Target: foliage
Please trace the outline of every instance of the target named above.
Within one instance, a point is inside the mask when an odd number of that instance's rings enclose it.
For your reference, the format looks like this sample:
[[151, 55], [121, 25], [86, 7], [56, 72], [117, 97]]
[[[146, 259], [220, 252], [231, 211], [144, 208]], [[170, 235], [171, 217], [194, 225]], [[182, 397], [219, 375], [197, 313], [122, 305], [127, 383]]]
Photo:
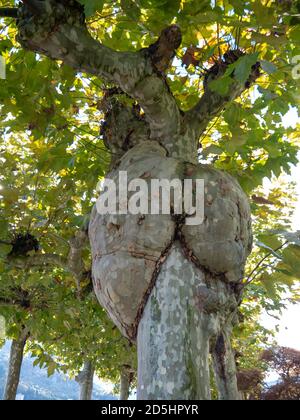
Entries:
[[262, 359], [265, 360], [269, 367], [279, 375], [279, 381], [262, 392], [261, 399], [266, 400], [300, 400], [300, 352], [290, 348], [280, 347], [276, 347], [265, 350], [262, 355]]
[[[242, 392], [245, 399], [256, 400], [299, 400], [300, 396], [300, 352], [290, 348], [274, 346], [265, 350], [260, 354], [259, 359], [265, 363], [265, 370], [255, 369], [243, 369], [238, 372], [238, 380], [239, 390]], [[264, 380], [268, 372], [272, 372], [273, 376], [275, 373], [279, 378], [275, 383], [270, 384]]]

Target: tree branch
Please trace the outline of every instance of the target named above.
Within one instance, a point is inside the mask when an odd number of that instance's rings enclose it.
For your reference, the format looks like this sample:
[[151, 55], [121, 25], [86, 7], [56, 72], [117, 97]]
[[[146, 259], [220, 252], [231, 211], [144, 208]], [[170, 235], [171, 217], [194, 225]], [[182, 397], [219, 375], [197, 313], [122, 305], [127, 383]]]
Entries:
[[186, 121], [191, 127], [194, 132], [197, 143], [202, 133], [204, 133], [208, 125], [214, 117], [218, 116], [226, 106], [241, 95], [257, 78], [260, 74], [259, 67], [261, 66], [257, 62], [252, 68], [251, 73], [246, 83], [239, 83], [234, 77], [234, 72], [231, 76], [232, 80], [228, 94], [224, 95], [212, 90], [210, 87], [210, 83], [221, 78], [225, 73], [229, 66], [246, 54], [239, 51], [229, 51], [224, 57], [224, 61], [216, 63], [207, 73], [204, 84], [204, 93], [195, 107], [186, 113]]
[[78, 231], [73, 238], [69, 241], [70, 247], [67, 264], [69, 270], [72, 274], [76, 282], [78, 296], [81, 297], [81, 283], [83, 279], [86, 279], [86, 272], [84, 263], [83, 258], [83, 250], [88, 241], [87, 232], [83, 231]]
[[0, 8], [0, 18], [12, 18], [16, 19], [18, 16], [18, 8]]
[[11, 306], [15, 304], [16, 303], [12, 300], [3, 298], [0, 297], [0, 306]]
[[151, 56], [152, 62], [156, 69], [160, 72], [165, 72], [169, 67], [171, 62], [175, 56], [175, 52], [179, 47], [182, 41], [182, 35], [180, 29], [177, 25], [171, 25], [163, 30], [158, 40], [153, 44], [149, 46], [146, 50]]
[[41, 254], [37, 253], [37, 254], [31, 256], [23, 257], [18, 257], [10, 256], [7, 258], [7, 262], [17, 268], [23, 269], [35, 267], [50, 266], [58, 266], [68, 270], [68, 263], [67, 259], [57, 254]]
[[34, 255], [24, 257], [12, 256], [8, 256], [6, 262], [14, 267], [22, 270], [31, 268], [54, 267], [60, 267], [69, 272], [74, 277], [76, 284], [78, 297], [82, 297], [82, 292], [81, 283], [90, 278], [90, 273], [85, 268], [82, 254], [83, 250], [87, 243], [87, 233], [83, 231], [78, 231], [75, 235], [69, 242], [70, 248], [69, 253], [67, 258], [61, 256], [57, 254], [42, 254], [38, 253]]
[[12, 245], [11, 242], [7, 241], [0, 240], [0, 244], [8, 245]]
[[244, 288], [245, 287], [251, 283], [256, 277], [257, 276], [254, 276], [255, 273], [267, 259], [273, 255], [274, 257], [274, 254], [282, 249], [288, 244], [289, 244], [289, 241], [285, 241], [285, 242], [273, 251], [265, 255], [259, 262], [251, 272], [244, 283], [243, 284]]
[[25, 299], [21, 299], [9, 298], [11, 299], [5, 298], [0, 298], [0, 307], [9, 307], [13, 306], [24, 309], [28, 309], [30, 306], [30, 301], [24, 298]]
[[165, 78], [161, 74], [169, 65], [181, 40], [179, 28], [173, 25], [164, 30], [158, 41], [150, 47], [136, 52], [118, 52], [107, 47], [92, 38], [86, 27], [82, 6], [75, 0], [62, 1], [54, 0], [46, 0], [37, 3], [44, 9], [37, 14], [32, 12], [32, 7], [37, 1], [27, 0], [19, 10], [18, 27], [19, 31], [17, 39], [24, 48], [43, 54], [54, 60], [60, 60], [80, 72], [84, 72], [104, 78], [108, 81], [119, 86], [125, 92], [133, 98], [137, 100], [143, 109], [150, 125], [151, 137], [157, 139], [174, 136], [180, 132], [180, 113], [175, 100], [168, 88]]

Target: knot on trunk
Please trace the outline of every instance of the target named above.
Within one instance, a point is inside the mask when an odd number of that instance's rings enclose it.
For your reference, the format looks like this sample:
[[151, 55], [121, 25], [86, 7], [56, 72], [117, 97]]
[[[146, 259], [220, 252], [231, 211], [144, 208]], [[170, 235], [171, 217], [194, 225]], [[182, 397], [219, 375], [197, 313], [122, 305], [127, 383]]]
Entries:
[[119, 89], [108, 89], [105, 93], [99, 107], [105, 114], [104, 120], [101, 125], [100, 134], [103, 138], [104, 144], [112, 152], [112, 167], [114, 167], [125, 153], [139, 143], [150, 138], [150, 128], [140, 107], [129, 97]]
[[158, 40], [147, 48], [147, 50], [151, 58], [153, 64], [156, 70], [160, 72], [165, 72], [170, 65], [172, 60], [175, 56], [176, 49], [179, 48], [182, 41], [182, 36], [180, 28], [176, 25], [171, 25], [163, 30]]
[[197, 288], [196, 299], [196, 304], [199, 310], [207, 314], [217, 313], [221, 311], [224, 313], [229, 312], [233, 312], [237, 307], [237, 302], [233, 293], [229, 294], [217, 293], [219, 292], [204, 286], [200, 286]]
[[[138, 326], [149, 296], [156, 283], [157, 277], [169, 256], [169, 252], [175, 240], [179, 242], [187, 260], [198, 268], [211, 285], [220, 283], [226, 287], [224, 302], [218, 295], [218, 287], [212, 286], [209, 292], [202, 288], [198, 297], [198, 304], [206, 313], [211, 313], [224, 306], [228, 312], [236, 308], [235, 289], [232, 285], [240, 284], [244, 276], [244, 265], [251, 248], [252, 241], [250, 207], [247, 198], [236, 181], [229, 175], [205, 165], [192, 165], [175, 158], [168, 157], [166, 151], [157, 141], [145, 141], [135, 146], [122, 157], [117, 168], [106, 177], [113, 181], [117, 192], [126, 175], [127, 187], [131, 181], [141, 180], [148, 190], [148, 195], [138, 198], [144, 201], [142, 210], [138, 213], [118, 214], [118, 209], [125, 199], [116, 194], [116, 214], [101, 214], [94, 208], [91, 217], [89, 231], [93, 260], [93, 277], [95, 292], [100, 302], [115, 323], [127, 338], [135, 340]], [[198, 178], [204, 180], [205, 189], [204, 200], [204, 222], [197, 225], [189, 224], [191, 215], [185, 214], [183, 205], [181, 214], [174, 214], [175, 193], [170, 186], [170, 215], [162, 211], [162, 199], [159, 204], [159, 214], [151, 214], [152, 188], [152, 181], [162, 180], [182, 186], [185, 180], [191, 180], [192, 193], [196, 195], [195, 182]], [[134, 196], [133, 192], [128, 190], [126, 195], [128, 204]], [[111, 194], [107, 189], [106, 194]], [[180, 199], [184, 200], [183, 194]]]

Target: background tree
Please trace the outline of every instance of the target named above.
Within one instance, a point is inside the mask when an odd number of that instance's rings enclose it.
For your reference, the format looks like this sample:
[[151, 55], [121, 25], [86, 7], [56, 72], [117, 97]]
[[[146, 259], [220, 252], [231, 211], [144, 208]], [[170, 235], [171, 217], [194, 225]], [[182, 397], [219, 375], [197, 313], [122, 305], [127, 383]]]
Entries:
[[[261, 367], [260, 369], [241, 369], [238, 373], [238, 386], [243, 395], [244, 399], [255, 400], [299, 400], [300, 392], [300, 352], [294, 349], [283, 347], [275, 346], [267, 349], [262, 352], [257, 360]], [[267, 376], [270, 374], [279, 376], [272, 384]]]
[[300, 352], [290, 348], [280, 347], [276, 347], [265, 351], [262, 356], [263, 360], [266, 361], [270, 369], [278, 374], [280, 379], [277, 383], [269, 387], [262, 394], [261, 400], [300, 400]]
[[[20, 366], [25, 343], [22, 337], [23, 326], [28, 330], [26, 351], [33, 355], [35, 365], [47, 368], [49, 376], [57, 370], [76, 377], [85, 363], [85, 357], [92, 362], [100, 375], [113, 381], [118, 381], [122, 363], [129, 363], [130, 357], [126, 342], [114, 331], [104, 312], [96, 303], [91, 284], [90, 267], [90, 256], [85, 225], [85, 218], [73, 213], [73, 209], [64, 204], [69, 201], [81, 202], [81, 198], [71, 189], [66, 188], [62, 178], [67, 172], [60, 173], [57, 177], [47, 177], [42, 169], [37, 173], [40, 162], [26, 147], [26, 136], [19, 138], [7, 135], [2, 140], [5, 151], [2, 156], [5, 163], [2, 168], [1, 181], [3, 196], [0, 209], [2, 231], [1, 235], [0, 314], [6, 318], [7, 338], [13, 339], [12, 350], [18, 350], [19, 358], [11, 357], [11, 366]], [[9, 375], [7, 390], [13, 389], [5, 399], [14, 399], [16, 392], [20, 373], [18, 368], [18, 375]], [[79, 195], [84, 194], [78, 189]]]
[[237, 376], [238, 384], [238, 388], [241, 393], [244, 400], [248, 400], [259, 399], [257, 396], [261, 394], [263, 379], [264, 379], [263, 372], [257, 369], [247, 370], [242, 370], [238, 371]]

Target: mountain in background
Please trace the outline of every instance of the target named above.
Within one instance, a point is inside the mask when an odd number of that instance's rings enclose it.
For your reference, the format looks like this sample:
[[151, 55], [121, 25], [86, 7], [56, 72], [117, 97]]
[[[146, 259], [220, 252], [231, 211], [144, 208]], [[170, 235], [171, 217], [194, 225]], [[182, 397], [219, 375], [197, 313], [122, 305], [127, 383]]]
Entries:
[[[48, 379], [47, 370], [32, 366], [33, 359], [28, 356], [25, 356], [22, 367], [21, 378], [18, 390], [18, 399], [31, 400], [77, 400], [79, 395], [79, 385], [73, 380], [71, 380], [66, 376], [56, 373]], [[9, 352], [10, 348], [10, 343], [6, 343], [4, 347], [0, 351], [0, 399], [2, 398], [5, 384], [8, 365]], [[111, 400], [117, 398], [106, 392], [100, 382], [97, 379], [94, 385], [93, 398], [95, 400]]]

